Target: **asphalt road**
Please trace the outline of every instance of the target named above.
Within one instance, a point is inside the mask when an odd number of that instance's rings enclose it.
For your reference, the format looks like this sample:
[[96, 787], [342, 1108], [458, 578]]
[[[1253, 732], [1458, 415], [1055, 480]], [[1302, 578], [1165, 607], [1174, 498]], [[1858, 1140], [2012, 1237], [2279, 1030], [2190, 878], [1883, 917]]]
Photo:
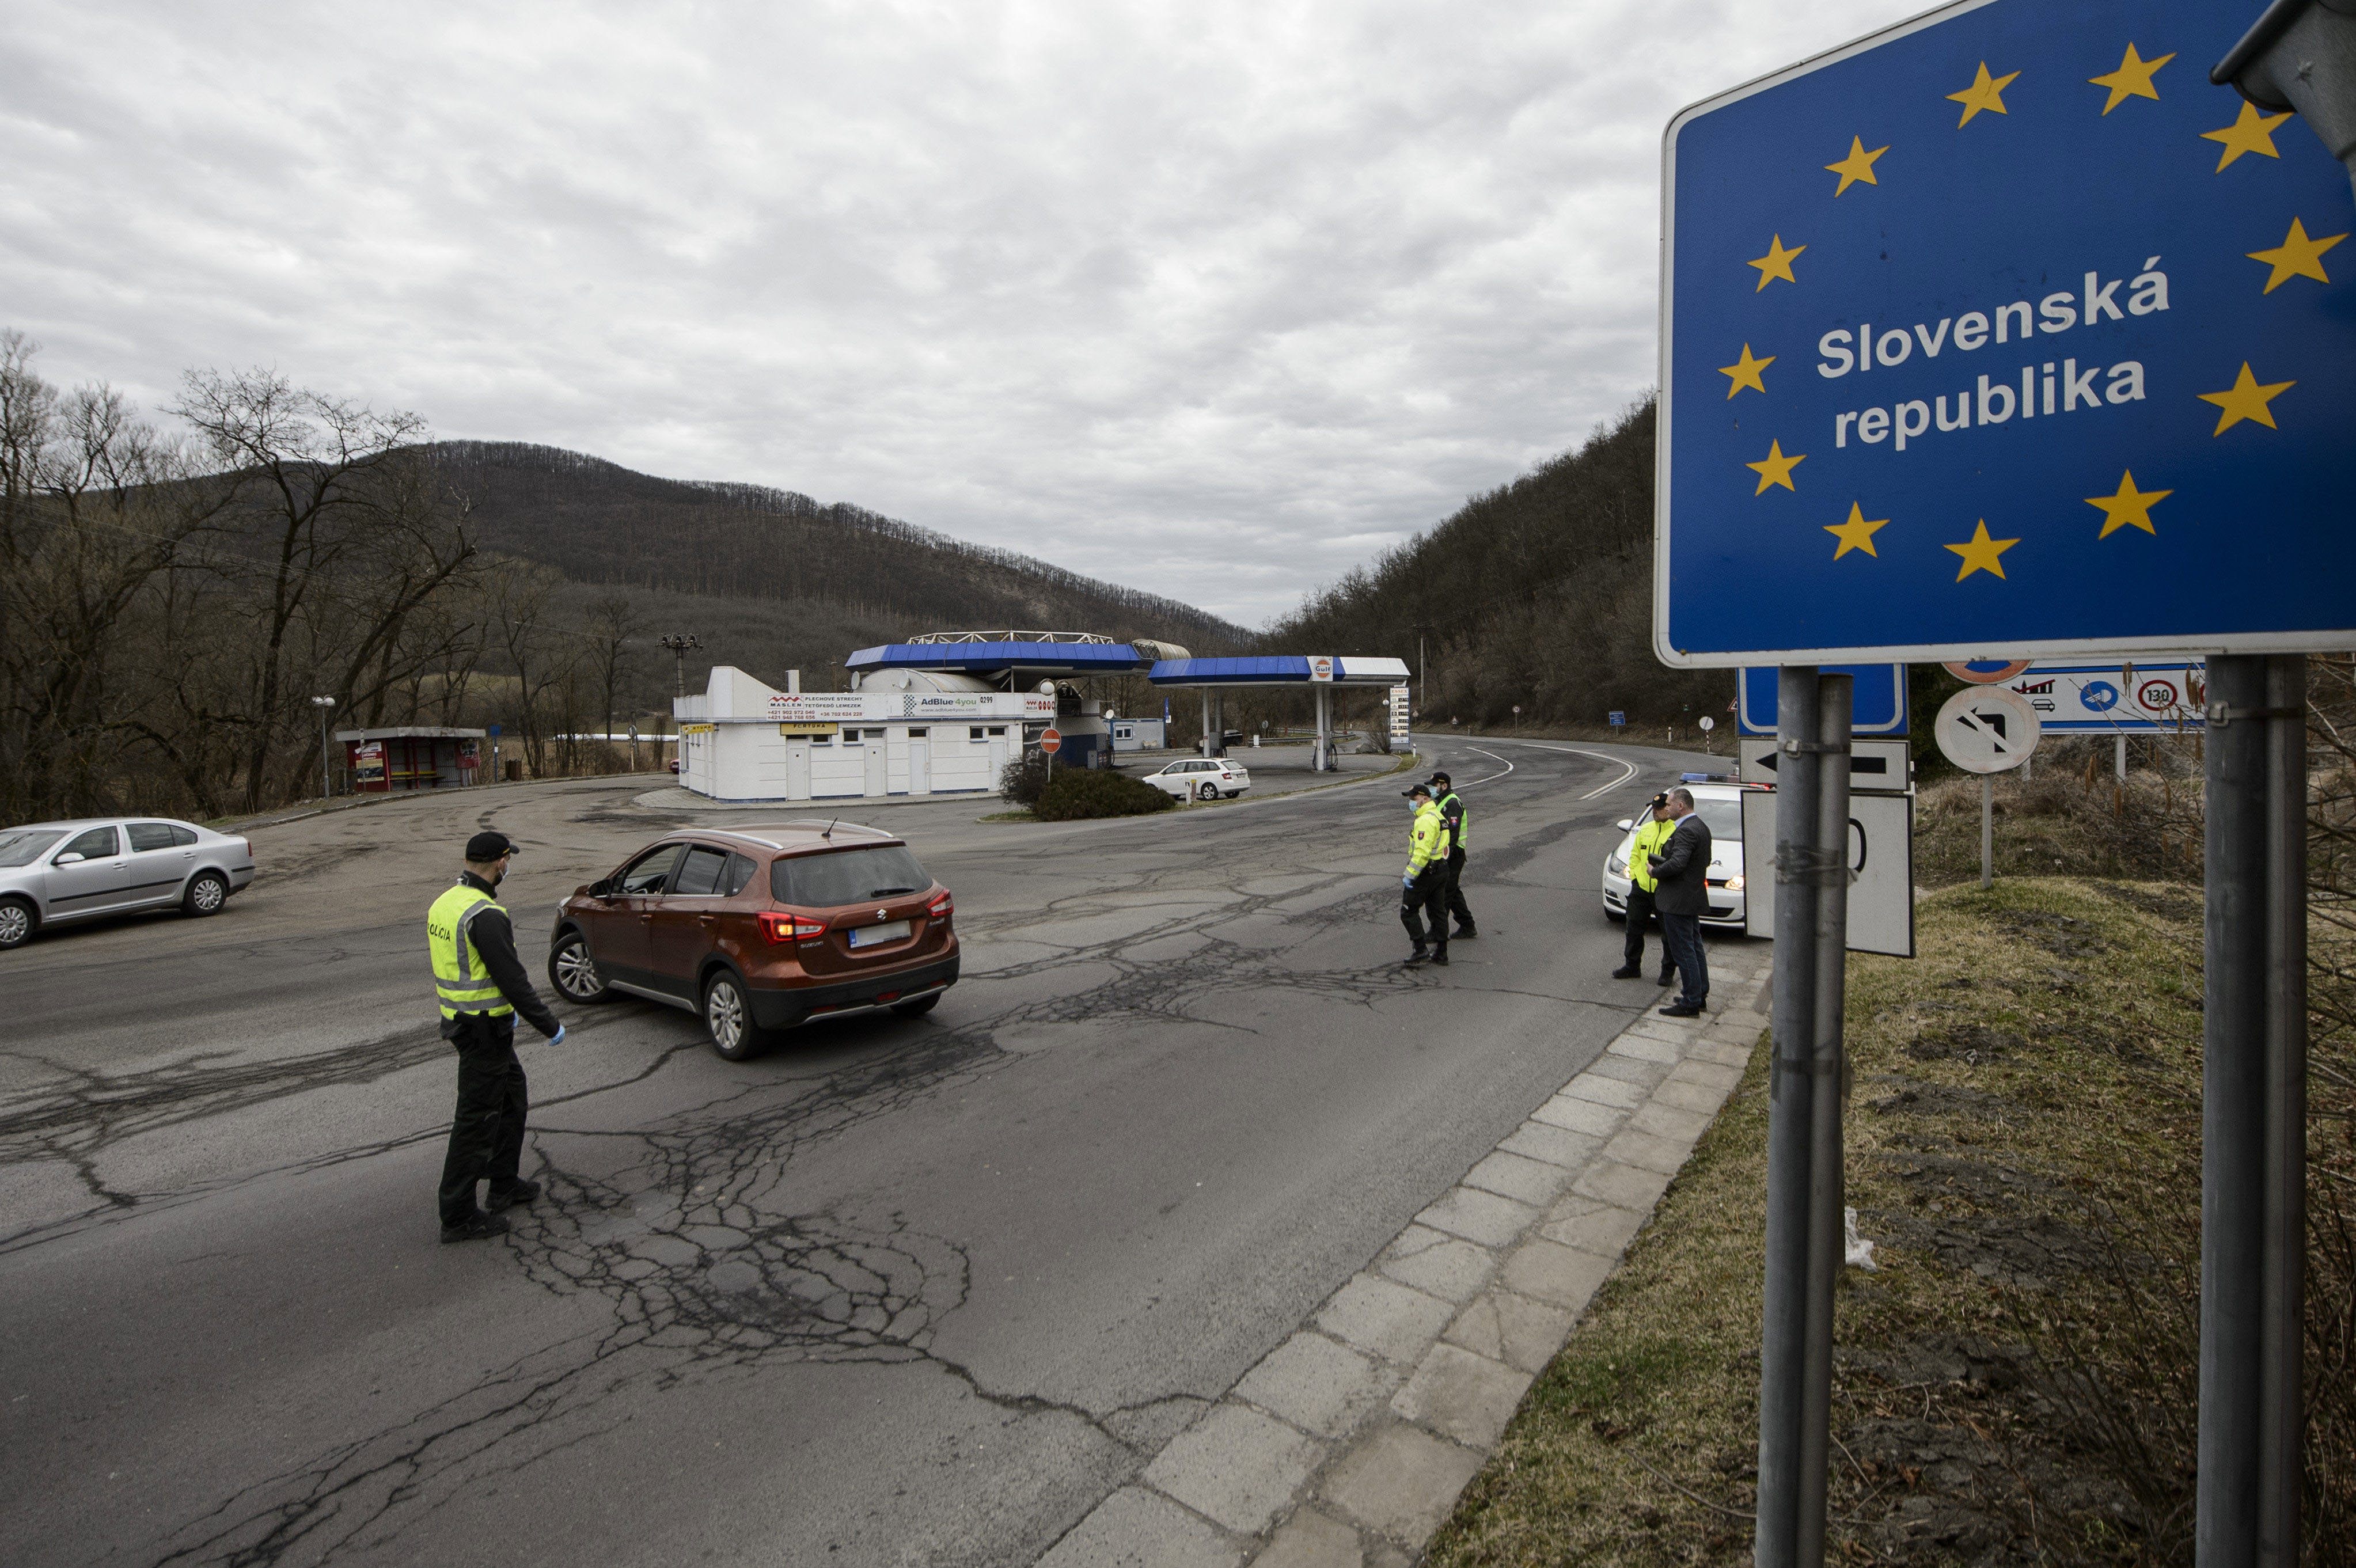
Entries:
[[1482, 928], [1448, 970], [1406, 970], [1395, 909], [1408, 816], [1400, 781], [1106, 824], [978, 826], [970, 800], [866, 807], [865, 819], [905, 835], [957, 896], [966, 977], [927, 1018], [851, 1019], [800, 1032], [750, 1064], [719, 1061], [688, 1014], [638, 1002], [572, 1008], [563, 1048], [522, 1032], [535, 1104], [525, 1166], [550, 1191], [502, 1241], [440, 1246], [432, 1200], [455, 1075], [434, 1021], [420, 919], [471, 830], [496, 825], [525, 846], [506, 893], [528, 944], [546, 930], [557, 899], [679, 821], [630, 804], [651, 781], [498, 787], [333, 813], [255, 831], [259, 879], [213, 921], [150, 916], [55, 933], [8, 956], [0, 1069], [0, 1537], [13, 1563], [1030, 1563], [1659, 995], [1649, 984], [1609, 980], [1620, 942], [1595, 893], [1612, 821], [1697, 758], [1653, 750], [1484, 741], [1445, 754], [1473, 815], [1469, 894]]

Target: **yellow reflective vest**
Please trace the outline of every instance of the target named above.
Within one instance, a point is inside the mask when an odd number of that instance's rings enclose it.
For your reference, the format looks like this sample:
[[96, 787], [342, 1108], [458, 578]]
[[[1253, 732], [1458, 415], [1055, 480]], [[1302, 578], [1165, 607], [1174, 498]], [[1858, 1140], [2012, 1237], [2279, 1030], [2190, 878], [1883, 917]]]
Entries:
[[428, 910], [428, 934], [441, 1016], [447, 1020], [466, 1012], [498, 1017], [514, 1012], [487, 972], [467, 930], [473, 920], [486, 909], [506, 912], [488, 893], [462, 882], [443, 893]]
[[1410, 857], [1406, 868], [1406, 875], [1417, 876], [1430, 864], [1447, 860], [1449, 828], [1437, 805], [1428, 802], [1416, 810], [1411, 827]]
[[1650, 857], [1660, 852], [1676, 829], [1676, 820], [1660, 821], [1648, 818], [1638, 826], [1631, 848], [1628, 867], [1629, 877], [1637, 888], [1649, 893], [1656, 891], [1658, 881], [1650, 869]]
[[1444, 818], [1452, 816], [1454, 827], [1453, 850], [1469, 850], [1469, 814], [1465, 809], [1460, 797], [1452, 789], [1434, 804], [1440, 810]]

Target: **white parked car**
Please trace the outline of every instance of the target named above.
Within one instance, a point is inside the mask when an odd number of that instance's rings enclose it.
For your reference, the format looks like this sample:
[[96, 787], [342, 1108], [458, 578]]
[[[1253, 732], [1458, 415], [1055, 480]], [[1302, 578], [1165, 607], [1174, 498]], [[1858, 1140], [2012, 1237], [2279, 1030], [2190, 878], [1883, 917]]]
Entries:
[[1158, 772], [1145, 776], [1145, 781], [1180, 799], [1210, 800], [1221, 797], [1235, 798], [1251, 786], [1248, 770], [1226, 759], [1187, 759], [1170, 763]]
[[256, 872], [250, 842], [177, 820], [102, 818], [48, 822], [0, 829], [0, 950], [17, 947], [44, 925], [134, 911], [176, 906], [191, 916], [218, 913], [232, 892], [249, 886]]
[[[1744, 785], [1695, 784], [1681, 786], [1692, 791], [1697, 811], [1711, 833], [1713, 859], [1705, 877], [1709, 894], [1708, 912], [1701, 917], [1703, 925], [1739, 931], [1747, 931], [1744, 865], [1740, 802]], [[1621, 819], [1623, 838], [1608, 855], [1601, 876], [1601, 893], [1606, 917], [1616, 922], [1625, 920], [1627, 897], [1632, 886], [1626, 863], [1640, 819]]]

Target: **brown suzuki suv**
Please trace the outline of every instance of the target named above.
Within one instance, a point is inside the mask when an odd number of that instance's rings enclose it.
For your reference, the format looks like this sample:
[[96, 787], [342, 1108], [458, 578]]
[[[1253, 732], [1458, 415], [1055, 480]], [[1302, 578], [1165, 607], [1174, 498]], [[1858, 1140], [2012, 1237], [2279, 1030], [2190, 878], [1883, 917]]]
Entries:
[[553, 930], [547, 972], [556, 989], [573, 1002], [595, 1003], [623, 992], [699, 1012], [721, 1057], [738, 1061], [755, 1054], [771, 1032], [816, 1019], [888, 1008], [905, 1017], [928, 1011], [959, 975], [950, 891], [932, 879], [903, 840], [878, 830], [840, 823], [796, 822], [726, 829], [685, 829], [667, 836], [562, 901]]

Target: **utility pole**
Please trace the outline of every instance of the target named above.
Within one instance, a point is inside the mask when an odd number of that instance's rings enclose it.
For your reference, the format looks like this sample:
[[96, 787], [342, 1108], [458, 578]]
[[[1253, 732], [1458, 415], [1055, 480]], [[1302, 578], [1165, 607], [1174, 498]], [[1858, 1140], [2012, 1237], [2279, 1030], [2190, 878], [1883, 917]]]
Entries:
[[[701, 651], [702, 645], [698, 636], [693, 635], [667, 635], [658, 639], [659, 645], [673, 654], [675, 664], [675, 696], [682, 698], [686, 695], [684, 681], [684, 659], [689, 651]], [[660, 728], [659, 724], [658, 736], [658, 761], [660, 761]]]
[[320, 724], [320, 755], [322, 773], [322, 799], [329, 798], [332, 792], [329, 771], [327, 726], [330, 716], [338, 705], [339, 699], [331, 696], [316, 696], [309, 699], [318, 713]]

